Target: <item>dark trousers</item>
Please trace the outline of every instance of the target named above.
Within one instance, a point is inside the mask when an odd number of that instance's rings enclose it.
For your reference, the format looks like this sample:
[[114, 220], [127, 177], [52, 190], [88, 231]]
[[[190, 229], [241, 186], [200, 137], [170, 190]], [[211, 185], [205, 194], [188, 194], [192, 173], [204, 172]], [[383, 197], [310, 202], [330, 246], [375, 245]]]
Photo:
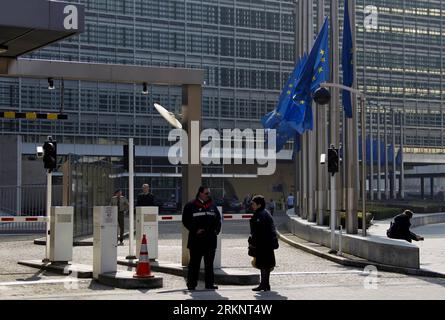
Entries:
[[270, 287], [269, 278], [270, 280], [270, 270], [266, 269], [261, 269], [261, 277], [260, 286], [265, 287]]
[[202, 257], [204, 257], [205, 277], [205, 285], [206, 287], [214, 285], [214, 274], [213, 265], [216, 249], [206, 249], [198, 248], [196, 249], [190, 249], [190, 260], [188, 268], [187, 286], [195, 288], [197, 285]]
[[124, 236], [124, 212], [119, 212], [118, 215], [119, 234], [119, 241], [122, 242], [123, 242]]

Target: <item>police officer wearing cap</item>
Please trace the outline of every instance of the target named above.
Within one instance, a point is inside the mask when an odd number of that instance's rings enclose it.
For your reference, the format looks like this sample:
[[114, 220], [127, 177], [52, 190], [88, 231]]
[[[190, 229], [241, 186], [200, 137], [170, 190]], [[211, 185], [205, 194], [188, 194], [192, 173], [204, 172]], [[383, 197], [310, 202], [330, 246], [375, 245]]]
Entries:
[[189, 231], [188, 242], [188, 247], [190, 254], [190, 260], [188, 268], [187, 284], [188, 290], [195, 290], [197, 285], [201, 260], [204, 256], [205, 274], [205, 289], [219, 289], [214, 284], [214, 275], [213, 264], [215, 256], [217, 244], [217, 236], [220, 232], [221, 228], [221, 215], [217, 208], [214, 204], [210, 196], [210, 189], [202, 185], [199, 189], [195, 199], [186, 204], [183, 211], [182, 219], [184, 227]]

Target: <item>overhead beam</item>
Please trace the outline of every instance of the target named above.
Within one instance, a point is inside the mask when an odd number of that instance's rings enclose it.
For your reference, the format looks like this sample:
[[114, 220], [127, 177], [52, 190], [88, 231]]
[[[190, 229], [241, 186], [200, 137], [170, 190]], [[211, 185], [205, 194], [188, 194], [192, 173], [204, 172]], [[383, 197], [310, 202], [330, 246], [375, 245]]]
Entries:
[[135, 66], [127, 65], [105, 64], [77, 62], [24, 59], [17, 59], [0, 58], [0, 75], [8, 77], [43, 78], [49, 78], [69, 80], [96, 81], [100, 82], [123, 83], [142, 83], [162, 85], [202, 85], [204, 78], [204, 71], [200, 69], [170, 68], [164, 67]]

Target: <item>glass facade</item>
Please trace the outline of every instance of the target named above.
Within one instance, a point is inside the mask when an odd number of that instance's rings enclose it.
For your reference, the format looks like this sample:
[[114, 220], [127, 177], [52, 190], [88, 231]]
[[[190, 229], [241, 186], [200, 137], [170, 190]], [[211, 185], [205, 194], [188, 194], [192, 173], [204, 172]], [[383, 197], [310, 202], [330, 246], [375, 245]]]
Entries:
[[[443, 101], [445, 94], [443, 70], [444, 59], [445, 13], [445, 0], [357, 0], [357, 67], [359, 89], [367, 93], [373, 106], [378, 105], [387, 109], [405, 113], [405, 145], [410, 146], [421, 146], [442, 147], [444, 143], [444, 130]], [[377, 29], [365, 29], [363, 22], [365, 18], [363, 14], [364, 10], [367, 6], [375, 6], [378, 10], [378, 18]], [[388, 111], [387, 116], [388, 124], [392, 122], [392, 117]], [[376, 127], [377, 119], [374, 106], [374, 127]], [[396, 116], [398, 126], [400, 121]], [[381, 117], [382, 124], [385, 117]]]
[[[120, 64], [199, 68], [205, 69], [205, 83], [203, 93], [203, 109], [204, 127], [219, 128], [256, 128], [260, 126], [259, 119], [269, 110], [273, 109], [282, 86], [293, 66], [294, 48], [294, 21], [292, 1], [190, 0], [80, 0], [71, 2], [84, 4], [86, 11], [86, 24], [84, 33], [28, 55], [32, 59], [43, 59]], [[0, 120], [1, 133], [22, 133], [27, 143], [41, 141], [50, 133], [61, 143], [100, 144], [122, 143], [127, 137], [134, 137], [137, 145], [161, 146], [169, 144], [166, 138], [170, 128], [158, 115], [152, 106], [155, 101], [172, 110], [180, 112], [181, 92], [179, 87], [150, 86], [148, 95], [142, 95], [140, 86], [72, 81], [65, 81], [64, 103], [63, 110], [69, 115], [69, 119], [60, 123]], [[4, 79], [0, 80], [0, 105], [12, 110], [50, 112], [57, 112], [61, 107], [59, 87], [61, 81], [55, 80], [56, 90], [48, 91], [46, 80], [18, 79]]]
[[[205, 83], [203, 93], [203, 108], [204, 128], [259, 128], [259, 118], [275, 107], [280, 90], [294, 64], [294, 0], [71, 0], [86, 7], [86, 24], [84, 33], [30, 54], [28, 58], [90, 62], [196, 68], [205, 69]], [[357, 0], [357, 61], [359, 89], [371, 96], [371, 103], [406, 113], [406, 145], [411, 146], [442, 146], [444, 142], [442, 102], [444, 94], [443, 77], [444, 0]], [[134, 137], [136, 145], [153, 146], [168, 146], [166, 137], [170, 128], [154, 110], [153, 103], [158, 102], [173, 111], [180, 112], [181, 92], [180, 87], [150, 86], [148, 95], [142, 95], [139, 85], [110, 84], [78, 81], [65, 81], [63, 109], [70, 117], [62, 122], [0, 119], [0, 134], [22, 134], [25, 142], [41, 142], [51, 133], [60, 143], [81, 144], [123, 144], [128, 137]], [[55, 80], [56, 90], [47, 90], [47, 80], [0, 78], [0, 105], [2, 109], [23, 111], [56, 112], [62, 108], [59, 89], [62, 81]], [[377, 6], [379, 15], [377, 30], [365, 31], [363, 25], [363, 9], [369, 5]]]

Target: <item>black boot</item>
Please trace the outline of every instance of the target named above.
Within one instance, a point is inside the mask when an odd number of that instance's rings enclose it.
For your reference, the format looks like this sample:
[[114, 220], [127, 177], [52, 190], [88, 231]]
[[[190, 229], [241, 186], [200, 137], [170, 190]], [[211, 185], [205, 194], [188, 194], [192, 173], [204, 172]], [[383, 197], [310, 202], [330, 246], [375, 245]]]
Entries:
[[269, 283], [270, 277], [270, 270], [264, 270], [264, 274], [262, 276], [264, 280], [263, 281], [263, 290], [265, 291], [269, 291], [271, 290], [270, 285], [270, 281]]
[[270, 271], [269, 271], [265, 269], [261, 269], [261, 281], [259, 286], [252, 289], [252, 291], [269, 291], [271, 290], [269, 282]]

